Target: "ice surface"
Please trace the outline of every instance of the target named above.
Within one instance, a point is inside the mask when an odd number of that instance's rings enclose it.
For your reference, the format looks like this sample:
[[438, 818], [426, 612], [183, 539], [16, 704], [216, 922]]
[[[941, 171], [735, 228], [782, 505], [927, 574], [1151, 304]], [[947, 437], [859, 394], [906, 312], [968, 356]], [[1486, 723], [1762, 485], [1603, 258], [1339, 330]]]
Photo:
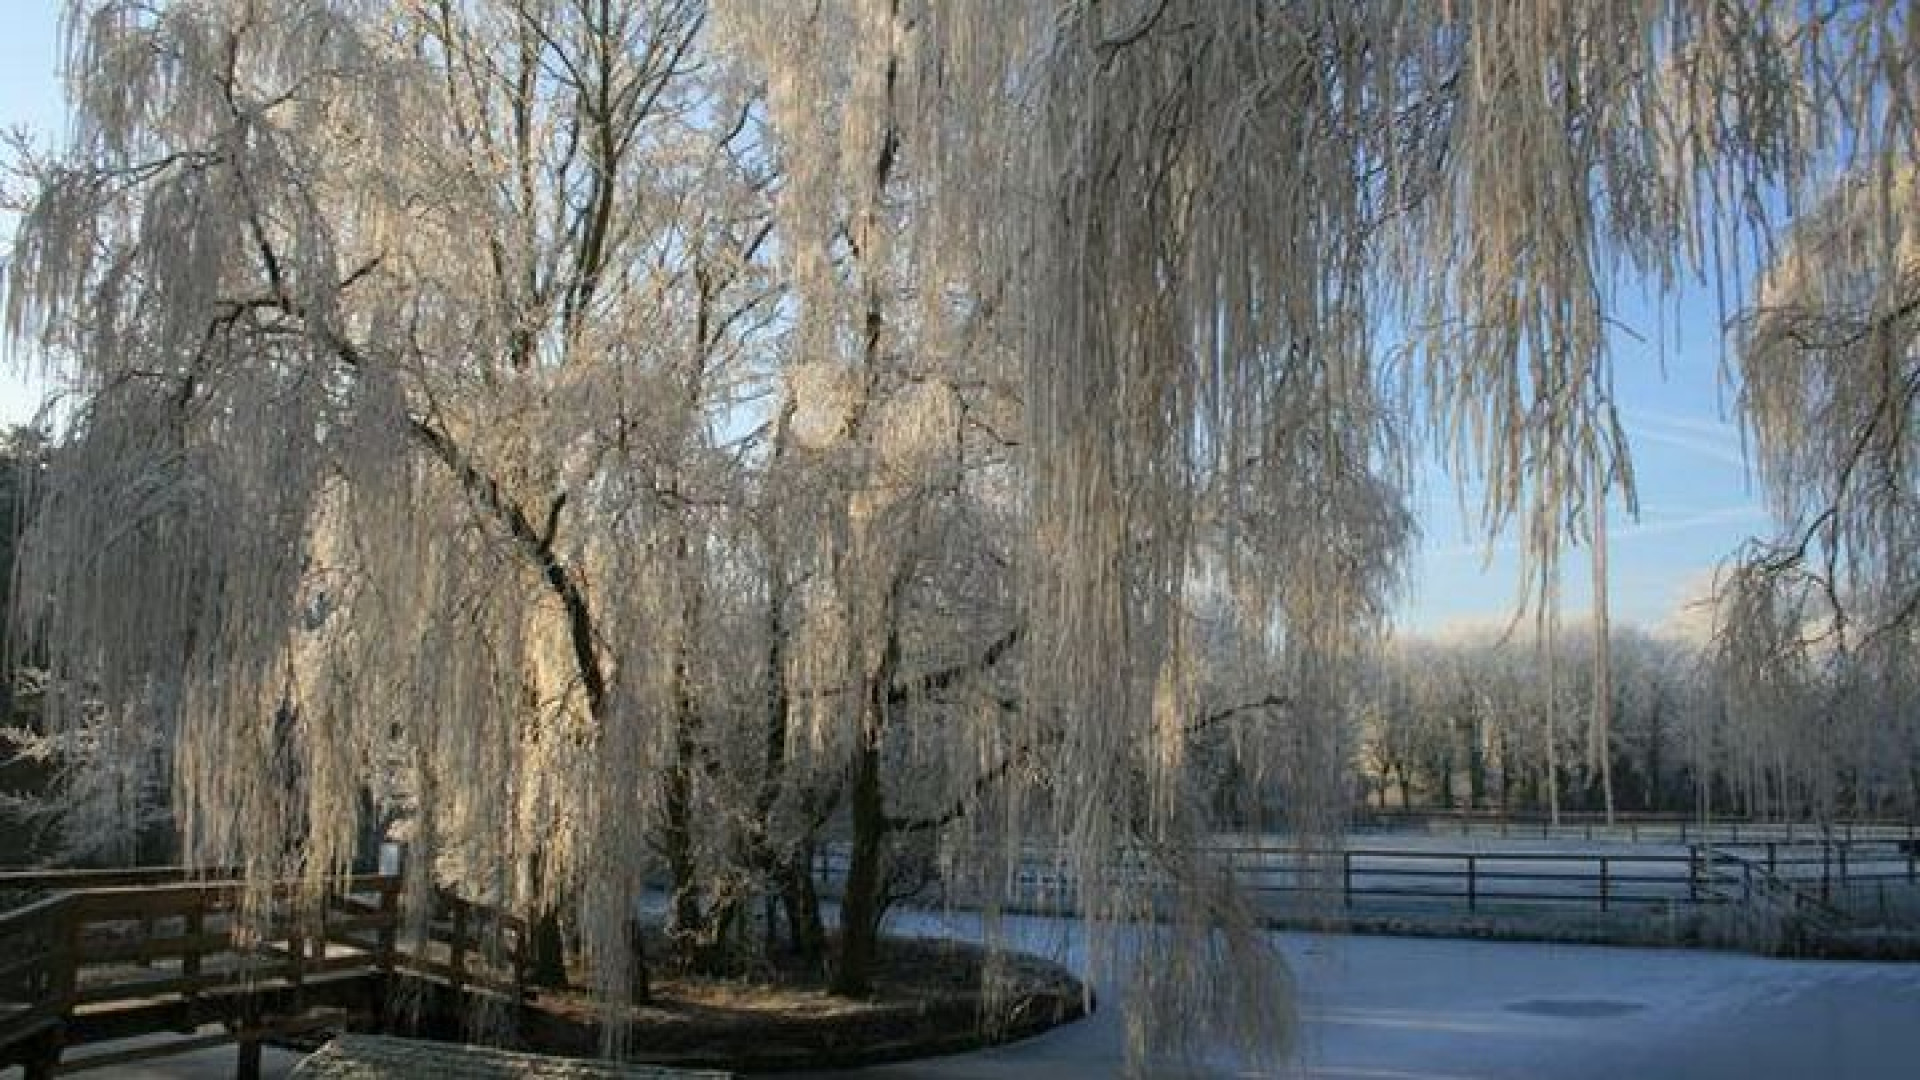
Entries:
[[[1601, 1080], [1735, 1080], [1893, 1080], [1920, 1075], [1920, 965], [1795, 961], [1717, 952], [1284, 933], [1277, 936], [1302, 984], [1304, 1076], [1326, 1080]], [[1067, 1080], [1118, 1075], [1122, 1058], [1117, 1012], [1106, 1006], [1095, 1017], [1018, 1045], [945, 1059], [839, 1074], [877, 1080], [982, 1080], [1021, 1077]], [[913, 915], [899, 927], [911, 932], [975, 932], [970, 918]], [[1059, 924], [1030, 919], [1016, 928], [1042, 950], [1063, 941]], [[1215, 1064], [1199, 1076], [1248, 1077], [1261, 1075]]]

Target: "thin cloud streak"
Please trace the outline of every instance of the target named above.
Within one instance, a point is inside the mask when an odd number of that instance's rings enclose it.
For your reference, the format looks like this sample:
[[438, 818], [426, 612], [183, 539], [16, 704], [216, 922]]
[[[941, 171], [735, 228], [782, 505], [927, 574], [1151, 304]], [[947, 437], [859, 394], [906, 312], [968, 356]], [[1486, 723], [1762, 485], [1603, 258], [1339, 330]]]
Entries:
[[1623, 420], [1630, 442], [1648, 442], [1679, 449], [1745, 471], [1750, 467], [1738, 426], [1723, 421], [1681, 416], [1660, 411], [1635, 409], [1626, 411]]
[[[1762, 522], [1769, 518], [1765, 508], [1756, 502], [1713, 508], [1678, 517], [1649, 520], [1645, 509], [1641, 522], [1611, 528], [1608, 533], [1609, 543], [1631, 543], [1638, 540], [1681, 533], [1710, 526], [1721, 526], [1747, 520]], [[1511, 537], [1504, 537], [1491, 545], [1471, 542], [1432, 548], [1428, 553], [1431, 558], [1456, 558], [1467, 555], [1514, 553], [1520, 549], [1519, 541]]]

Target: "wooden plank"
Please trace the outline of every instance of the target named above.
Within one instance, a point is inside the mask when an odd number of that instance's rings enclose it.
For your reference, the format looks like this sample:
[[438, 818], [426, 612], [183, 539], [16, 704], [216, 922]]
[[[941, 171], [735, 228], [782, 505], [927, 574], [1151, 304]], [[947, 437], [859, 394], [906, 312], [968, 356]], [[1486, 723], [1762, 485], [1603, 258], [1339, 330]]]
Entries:
[[184, 866], [121, 869], [0, 871], [0, 889], [66, 891], [113, 887], [160, 885], [193, 880], [230, 880], [241, 876], [233, 870], [196, 871]]
[[0, 936], [24, 935], [49, 926], [67, 906], [68, 901], [65, 896], [52, 896], [0, 914]]
[[[146, 887], [185, 884], [243, 884], [246, 876], [236, 868], [197, 869], [175, 866], [129, 869], [0, 871], [0, 889], [28, 891], [88, 891], [111, 888]], [[361, 893], [400, 889], [400, 881], [397, 875], [364, 874], [335, 879], [329, 882]], [[298, 886], [298, 881], [286, 881], [280, 885]]]
[[285, 979], [290, 974], [291, 964], [283, 959], [274, 962], [159, 979], [140, 979], [90, 985], [79, 989], [74, 999], [78, 1005], [98, 1005], [121, 1001], [133, 1001], [177, 995], [193, 995], [217, 992]]
[[[143, 886], [118, 886], [86, 889], [71, 894], [89, 921], [103, 921], [115, 917], [129, 919], [152, 915], [182, 912], [194, 904], [231, 907], [247, 892], [247, 883], [236, 880], [194, 881]], [[398, 892], [398, 878], [368, 875], [324, 883], [327, 890], [375, 893]], [[278, 881], [265, 886], [271, 899], [281, 900], [300, 895], [307, 885], [299, 881]]]
[[187, 935], [157, 937], [132, 942], [82, 942], [78, 959], [80, 965], [107, 964], [166, 959], [194, 954], [219, 953], [235, 949], [231, 935], [223, 930]]
[[396, 913], [375, 911], [371, 914], [342, 917], [336, 916], [327, 920], [327, 941], [345, 941], [344, 935], [369, 930], [377, 931], [396, 926], [398, 922]]
[[236, 1041], [237, 1035], [229, 1030], [214, 1033], [173, 1039], [147, 1046], [67, 1058], [57, 1063], [54, 1070], [57, 1075], [132, 1064], [230, 1044]]
[[42, 1003], [0, 1022], [0, 1047], [7, 1047], [30, 1039], [60, 1025], [59, 1011]]
[[[266, 984], [228, 985], [193, 1001], [177, 997], [126, 1000], [79, 1010], [65, 1023], [69, 1045], [83, 1045], [167, 1031], [188, 1030], [214, 1020], [239, 1021], [246, 1009], [261, 1017], [292, 1012], [293, 989], [279, 980]], [[379, 979], [362, 973], [345, 973], [310, 979], [302, 989], [309, 1006], [338, 1006], [358, 1011], [372, 1009]]]
[[232, 883], [199, 883], [187, 885], [172, 885], [149, 887], [117, 887], [68, 893], [80, 918], [89, 923], [137, 920], [144, 917], [183, 915], [193, 910], [224, 909], [231, 908], [240, 895], [240, 887]]

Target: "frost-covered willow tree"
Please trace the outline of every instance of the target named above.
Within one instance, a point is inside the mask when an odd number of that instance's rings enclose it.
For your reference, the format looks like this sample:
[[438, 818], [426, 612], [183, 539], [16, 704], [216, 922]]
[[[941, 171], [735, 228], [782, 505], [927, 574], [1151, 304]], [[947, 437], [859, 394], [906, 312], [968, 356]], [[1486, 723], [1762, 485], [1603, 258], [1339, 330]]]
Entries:
[[773, 306], [757, 254], [767, 235], [760, 171], [740, 141], [746, 96], [695, 63], [704, 9], [686, 1], [363, 5], [236, 1], [210, 4], [77, 3], [68, 10], [75, 135], [22, 224], [7, 287], [9, 328], [82, 391], [28, 537], [20, 626], [50, 658], [49, 722], [164, 728], [173, 747], [173, 798], [195, 863], [243, 866], [254, 880], [335, 872], [353, 857], [365, 789], [408, 816], [416, 885], [438, 876], [531, 914], [566, 907], [596, 976], [612, 994], [632, 984], [627, 920], [657, 836], [671, 863], [684, 827], [689, 636], [701, 625], [700, 576], [741, 467], [722, 427]]
[[[1027, 839], [1052, 840], [1073, 877], [1097, 970], [1127, 977], [1131, 1060], [1224, 1042], [1261, 1061], [1285, 1047], [1283, 976], [1247, 903], [1202, 848], [1212, 824], [1196, 778], [1225, 752], [1296, 836], [1327, 831], [1340, 805], [1346, 682], [1401, 565], [1405, 449], [1424, 437], [1485, 481], [1484, 525], [1520, 529], [1539, 594], [1551, 599], [1563, 542], [1604, 550], [1605, 506], [1633, 490], [1611, 396], [1606, 321], [1619, 288], [1743, 270], [1742, 253], [1792, 235], [1790, 210], [1834, 176], [1913, 159], [1917, 16], [1896, 0], [1827, 7], [1742, 0], [1499, 0], [1441, 5], [1280, 0], [859, 0], [328, 2], [73, 3], [76, 141], [24, 221], [8, 291], [10, 330], [78, 378], [87, 396], [35, 527], [25, 628], [46, 641], [73, 721], [169, 725], [195, 854], [244, 861], [256, 876], [342, 865], [361, 778], [391, 775], [440, 871], [528, 907], [567, 905], [608, 994], [630, 983], [627, 923], [652, 838], [681, 867], [730, 847], [723, 831], [685, 834], [728, 789], [707, 752], [765, 734], [752, 776], [807, 778], [733, 803], [750, 863], [794, 862], [841, 791], [850, 810], [849, 943], [868, 933], [890, 854], [919, 830], [1010, 867]], [[758, 728], [713, 730], [687, 692], [726, 679], [687, 646], [760, 601]], [[779, 365], [777, 406], [735, 409], [727, 388]], [[1886, 198], [1868, 236], [1885, 241], [1913, 208]], [[755, 838], [755, 814], [791, 820], [791, 845]], [[750, 450], [728, 454], [725, 433], [764, 419]], [[904, 775], [940, 798], [896, 809]], [[728, 361], [777, 335], [778, 356]], [[756, 301], [770, 275], [791, 299]]]
[[[1910, 813], [1920, 802], [1920, 728], [1915, 727], [1916, 647], [1920, 645], [1920, 275], [1920, 221], [1915, 214], [1920, 147], [1897, 97], [1854, 102], [1854, 108], [1898, 131], [1900, 137], [1857, 160], [1815, 198], [1782, 238], [1739, 325], [1742, 412], [1758, 450], [1758, 466], [1782, 533], [1770, 541], [1753, 543], [1727, 577], [1720, 610], [1720, 662], [1730, 706], [1754, 731], [1738, 745], [1740, 790], [1770, 812], [1828, 820], [1843, 813]], [[1912, 85], [1913, 74], [1889, 70], [1888, 77]], [[1901, 86], [1863, 88], [1883, 95]]]
[[[1061, 761], [1036, 815], [1062, 842], [1093, 926], [1140, 912], [1137, 891], [1111, 871], [1116, 849], [1168, 852], [1178, 883], [1205, 880], [1190, 856], [1200, 823], [1183, 799], [1194, 649], [1183, 613], [1201, 587], [1231, 591], [1304, 707], [1288, 733], [1298, 758], [1289, 808], [1300, 825], [1315, 821], [1311, 761], [1344, 665], [1390, 577], [1399, 533], [1389, 502], [1369, 497], [1408, 431], [1428, 433], [1465, 471], [1486, 477], [1485, 525], [1520, 529], [1549, 628], [1561, 544], [1586, 539], [1604, 578], [1605, 503], [1632, 497], [1632, 479], [1611, 395], [1607, 321], [1618, 290], [1711, 274], [1733, 280], [1824, 180], [1882, 154], [1911, 158], [1915, 24], [1908, 5], [1884, 1], [1825, 10], [1792, 3], [1514, 0], [1454, 5], [1136, 2], [943, 6], [892, 0], [818, 5], [722, 4], [773, 87], [805, 103], [844, 93], [848, 106], [830, 126], [802, 107], [773, 112], [798, 211], [832, 198], [885, 199], [889, 175], [841, 162], [904, 162], [900, 193], [923, 299], [943, 296], [956, 266], [982, 284], [960, 303], [994, 302], [996, 329], [1022, 369], [1028, 541], [1020, 569], [1030, 637], [1021, 712], [983, 737], [1058, 748]], [[1173, 1012], [1141, 1011], [1136, 1048], [1260, 1022], [1258, 995], [1228, 1001], [1202, 962], [1215, 939], [1182, 932], [1234, 925], [1232, 898], [1178, 888], [1139, 968]], [[820, 255], [797, 254], [803, 303], [846, 306]], [[1610, 704], [1596, 695], [1592, 743], [1606, 745]], [[1008, 786], [1006, 812], [1017, 817], [1030, 791]], [[1887, 202], [1886, 218], [1907, 221], [1912, 208]]]
[[1736, 325], [1742, 413], [1780, 532], [1772, 540], [1752, 543], [1727, 577], [1718, 614], [1719, 655], [1729, 706], [1757, 730], [1740, 748], [1747, 798], [1784, 815], [1911, 812], [1920, 804], [1920, 731], [1914, 719], [1920, 623], [1920, 298], [1920, 138], [1914, 118], [1920, 77], [1911, 60], [1920, 43], [1920, 16], [1908, 9], [1902, 18], [1890, 13], [1845, 13], [1834, 28], [1857, 61], [1833, 81], [1831, 93], [1844, 150], [1769, 253], [1753, 297]]

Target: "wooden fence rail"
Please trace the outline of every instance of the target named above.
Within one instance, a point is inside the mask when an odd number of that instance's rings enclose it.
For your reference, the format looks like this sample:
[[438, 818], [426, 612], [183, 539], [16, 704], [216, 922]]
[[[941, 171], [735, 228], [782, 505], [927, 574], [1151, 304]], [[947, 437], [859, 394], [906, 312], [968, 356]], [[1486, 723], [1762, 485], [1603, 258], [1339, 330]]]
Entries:
[[1638, 812], [1616, 814], [1611, 820], [1597, 812], [1562, 812], [1557, 822], [1544, 812], [1502, 812], [1488, 810], [1386, 809], [1370, 808], [1357, 813], [1349, 828], [1353, 834], [1418, 831], [1441, 835], [1496, 835], [1507, 839], [1524, 837], [1596, 840], [1612, 838], [1632, 842], [1711, 843], [1775, 842], [1786, 845], [1879, 842], [1898, 843], [1910, 848], [1920, 842], [1920, 821], [1906, 819], [1818, 821], [1780, 821], [1731, 817], [1704, 821], [1693, 814]]

